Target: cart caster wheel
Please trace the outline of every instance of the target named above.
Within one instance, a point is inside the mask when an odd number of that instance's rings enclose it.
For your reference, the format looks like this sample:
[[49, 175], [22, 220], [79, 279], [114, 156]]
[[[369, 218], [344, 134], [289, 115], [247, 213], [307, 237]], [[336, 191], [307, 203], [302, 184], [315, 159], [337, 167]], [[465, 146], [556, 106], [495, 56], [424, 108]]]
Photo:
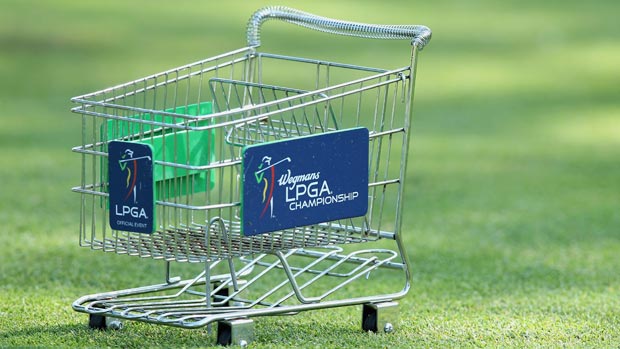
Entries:
[[120, 330], [123, 328], [123, 324], [120, 320], [96, 314], [89, 314], [89, 327], [93, 329], [104, 330], [110, 329], [113, 330]]
[[112, 318], [107, 318], [107, 328], [113, 330], [122, 330], [123, 328], [123, 324], [120, 320]]
[[365, 331], [390, 333], [394, 331], [394, 325], [398, 319], [398, 302], [386, 302], [384, 303], [369, 303], [363, 305], [362, 318], [362, 329]]
[[245, 348], [254, 338], [254, 328], [252, 319], [243, 318], [242, 319], [226, 320], [220, 321], [218, 322], [217, 337], [217, 344], [226, 346], [233, 345], [238, 345]]

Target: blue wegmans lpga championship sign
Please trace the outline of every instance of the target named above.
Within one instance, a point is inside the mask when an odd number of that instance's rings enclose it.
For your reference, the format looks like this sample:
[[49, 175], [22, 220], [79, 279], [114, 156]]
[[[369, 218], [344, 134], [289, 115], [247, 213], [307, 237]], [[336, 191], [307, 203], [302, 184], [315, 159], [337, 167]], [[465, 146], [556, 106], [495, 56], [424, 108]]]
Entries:
[[368, 151], [369, 133], [366, 128], [351, 129], [244, 147], [243, 151], [242, 220], [243, 235], [249, 236], [340, 219], [362, 216], [366, 214], [368, 207]]

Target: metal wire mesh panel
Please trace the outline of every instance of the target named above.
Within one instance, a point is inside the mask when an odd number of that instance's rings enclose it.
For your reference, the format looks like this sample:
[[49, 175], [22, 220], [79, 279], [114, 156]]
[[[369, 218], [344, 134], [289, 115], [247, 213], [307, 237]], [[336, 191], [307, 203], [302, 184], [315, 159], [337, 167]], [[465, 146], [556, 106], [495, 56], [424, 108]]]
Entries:
[[[273, 55], [242, 50], [74, 99], [81, 105], [73, 110], [83, 115], [83, 145], [73, 149], [82, 154], [82, 184], [73, 190], [82, 193], [81, 243], [95, 249], [139, 256], [181, 261], [202, 261], [284, 249], [366, 241], [393, 234], [398, 193], [403, 174], [400, 161], [405, 143], [406, 86], [410, 72], [405, 68], [390, 71]], [[256, 237], [244, 237], [239, 228], [240, 147], [343, 129], [363, 126], [369, 129], [369, 174], [351, 174], [368, 176], [370, 189], [368, 214], [362, 217], [297, 228]], [[157, 228], [152, 235], [113, 230], [108, 225], [107, 145], [113, 139], [148, 144], [154, 148]], [[277, 78], [281, 74], [268, 70], [276, 66], [281, 70], [284, 64], [292, 71], [314, 70], [316, 78], [312, 85], [320, 87], [310, 91], [281, 85]], [[330, 77], [333, 73], [341, 77], [350, 71], [356, 79], [331, 85]]]

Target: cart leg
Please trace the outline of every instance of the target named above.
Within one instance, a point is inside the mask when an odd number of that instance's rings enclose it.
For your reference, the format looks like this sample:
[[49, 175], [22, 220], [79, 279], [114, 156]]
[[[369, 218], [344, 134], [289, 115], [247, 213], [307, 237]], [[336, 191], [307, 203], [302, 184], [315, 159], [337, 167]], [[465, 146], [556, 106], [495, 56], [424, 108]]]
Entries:
[[[219, 304], [216, 302], [220, 302], [227, 298], [231, 295], [233, 295], [236, 291], [232, 283], [228, 283], [227, 287], [222, 288], [216, 292], [213, 297], [213, 300], [215, 304], [214, 307], [226, 307], [231, 306], [230, 301]], [[246, 284], [248, 282], [245, 280], [237, 280], [237, 287], [240, 287]], [[234, 302], [234, 300], [232, 306], [239, 306], [243, 303]], [[213, 285], [214, 290], [221, 285]]]
[[390, 333], [394, 331], [394, 325], [398, 320], [399, 315], [397, 302], [386, 302], [382, 303], [368, 303], [363, 305], [362, 318], [362, 330], [376, 332], [382, 331], [386, 333]]
[[217, 344], [222, 345], [239, 345], [244, 347], [254, 340], [254, 325], [252, 320], [247, 318], [239, 318], [241, 319], [223, 320], [218, 322], [217, 339]]
[[115, 330], [119, 330], [123, 328], [123, 323], [118, 319], [107, 317], [103, 315], [95, 314], [89, 314], [89, 327], [93, 329], [103, 330], [110, 329]]
[[[230, 287], [224, 287], [215, 293], [213, 297], [214, 302], [218, 302], [222, 300], [227, 298], [230, 294]], [[218, 306], [222, 306], [226, 307], [230, 305], [228, 301], [219, 305], [215, 305]]]

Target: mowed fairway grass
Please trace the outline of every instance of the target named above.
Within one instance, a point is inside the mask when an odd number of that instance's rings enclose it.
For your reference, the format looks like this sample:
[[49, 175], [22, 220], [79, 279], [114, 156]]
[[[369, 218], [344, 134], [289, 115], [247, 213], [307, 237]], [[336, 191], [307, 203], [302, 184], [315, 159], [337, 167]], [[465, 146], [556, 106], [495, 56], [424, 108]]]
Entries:
[[[425, 24], [433, 30], [433, 41], [420, 55], [406, 197], [403, 235], [413, 268], [413, 288], [400, 303], [400, 319], [392, 335], [362, 333], [358, 307], [257, 319], [253, 348], [561, 347], [618, 347], [620, 343], [620, 34], [618, 1], [378, 1], [284, 1], [279, 3], [319, 14], [356, 21], [389, 24]], [[70, 98], [245, 46], [245, 23], [254, 10], [270, 2], [150, 1], [68, 1], [3, 0], [0, 6], [0, 347], [206, 347], [214, 345], [215, 335], [204, 330], [188, 330], [131, 322], [121, 331], [91, 331], [87, 325], [87, 316], [71, 310], [72, 301], [83, 295], [162, 281], [163, 262], [94, 252], [78, 246], [79, 196], [69, 189], [79, 184], [80, 156], [69, 150], [80, 142], [81, 119], [70, 112]], [[329, 58], [350, 63], [392, 68], [408, 64], [408, 43], [335, 39], [278, 23], [266, 23], [263, 33], [264, 49], [297, 56]]]

